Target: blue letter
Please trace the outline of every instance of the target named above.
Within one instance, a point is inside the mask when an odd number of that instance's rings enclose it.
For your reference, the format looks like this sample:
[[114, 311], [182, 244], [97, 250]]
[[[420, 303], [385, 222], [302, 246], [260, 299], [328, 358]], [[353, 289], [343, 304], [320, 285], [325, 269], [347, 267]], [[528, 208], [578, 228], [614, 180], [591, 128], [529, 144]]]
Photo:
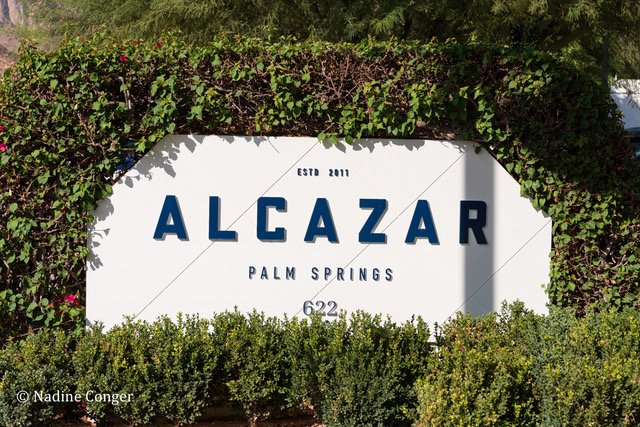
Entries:
[[[487, 206], [484, 201], [461, 201], [460, 206], [460, 244], [469, 244], [469, 229], [471, 229], [478, 244], [487, 244], [487, 241], [482, 229], [486, 224], [486, 212]], [[475, 219], [470, 218], [470, 210], [474, 210], [478, 213]]]
[[[164, 239], [165, 234], [176, 234], [179, 239], [184, 240], [188, 240], [186, 231], [178, 203], [177, 197], [172, 195], [167, 195], [165, 199], [153, 238], [156, 239]], [[169, 218], [172, 218], [174, 224], [169, 224]]]
[[[338, 243], [338, 239], [330, 209], [326, 198], [318, 198], [315, 205], [304, 240], [306, 242], [314, 242], [317, 236], [326, 236], [331, 243]], [[321, 220], [324, 226], [320, 228], [320, 222]]]
[[257, 218], [257, 236], [259, 240], [266, 241], [285, 241], [286, 237], [286, 229], [278, 227], [273, 231], [268, 231], [268, 218], [267, 211], [268, 207], [275, 207], [278, 212], [286, 211], [286, 200], [281, 197], [259, 197], [257, 204], [258, 211]]
[[220, 228], [220, 198], [217, 196], [210, 196], [209, 199], [209, 240], [218, 240], [235, 241], [237, 238], [237, 233], [231, 230], [221, 231]]
[[[413, 244], [417, 238], [422, 238], [426, 237], [431, 244], [439, 244], [436, 230], [433, 221], [428, 201], [424, 200], [418, 200], [405, 242]], [[424, 223], [425, 228], [420, 228], [421, 223]]]
[[372, 232], [378, 225], [382, 217], [387, 212], [388, 203], [386, 199], [360, 199], [360, 208], [373, 209], [369, 217], [363, 226], [359, 233], [359, 243], [386, 243], [386, 239], [387, 237], [385, 233], [374, 233]]

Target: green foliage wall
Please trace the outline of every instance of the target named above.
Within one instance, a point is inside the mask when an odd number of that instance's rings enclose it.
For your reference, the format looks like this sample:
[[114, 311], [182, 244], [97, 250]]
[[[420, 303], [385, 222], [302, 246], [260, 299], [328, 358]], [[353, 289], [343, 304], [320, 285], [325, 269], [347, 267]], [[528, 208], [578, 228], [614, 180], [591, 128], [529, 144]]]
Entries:
[[[317, 316], [300, 320], [280, 320], [255, 313], [224, 312], [210, 319], [180, 318], [175, 323], [165, 318], [149, 323], [128, 321], [105, 332], [95, 326], [81, 332], [77, 340], [61, 329], [44, 329], [0, 350], [0, 422], [4, 425], [50, 425], [76, 421], [85, 414], [101, 425], [192, 425], [207, 407], [232, 408], [252, 425], [264, 418], [293, 414], [313, 415], [332, 426], [408, 425], [417, 405], [414, 384], [432, 362], [429, 328], [422, 320], [409, 321], [400, 325], [363, 313], [356, 313], [348, 319], [342, 316], [330, 323]], [[71, 397], [52, 402], [42, 401], [45, 394], [54, 394], [58, 391]], [[105, 394], [114, 398], [95, 398]]]
[[191, 47], [166, 36], [159, 40], [129, 40], [98, 33], [89, 38], [68, 40], [58, 50], [45, 54], [32, 45], [23, 47], [20, 62], [7, 72], [0, 85], [0, 332], [5, 338], [44, 326], [81, 324], [85, 285], [86, 236], [91, 210], [124, 171], [123, 166], [141, 156], [166, 134], [307, 135], [333, 141], [372, 137], [470, 139], [491, 152], [520, 183], [535, 205], [555, 218], [549, 294], [553, 303], [581, 310], [596, 302], [619, 306], [636, 304], [639, 287], [640, 174], [624, 136], [616, 107], [605, 92], [561, 60], [530, 50], [497, 49], [477, 44], [412, 44], [364, 42], [360, 44], [296, 43], [285, 40], [273, 43], [242, 39], [220, 39], [205, 47]]
[[[221, 313], [210, 319], [178, 318], [176, 322], [163, 318], [151, 323], [129, 321], [106, 332], [94, 326], [74, 337], [61, 329], [45, 329], [0, 349], [0, 424], [5, 425], [68, 425], [87, 415], [99, 425], [184, 425], [194, 423], [207, 407], [231, 407], [252, 426], [262, 419], [294, 413], [310, 414], [326, 426], [449, 426], [453, 425], [476, 426], [637, 426], [640, 415], [640, 309], [624, 309], [617, 312], [588, 312], [580, 319], [568, 308], [551, 307], [549, 316], [534, 315], [518, 303], [478, 318], [460, 314], [435, 330], [437, 346], [429, 342], [430, 330], [420, 319], [399, 325], [362, 313], [325, 322], [321, 317], [287, 320], [267, 318], [260, 314]], [[58, 391], [68, 398], [51, 398]]]

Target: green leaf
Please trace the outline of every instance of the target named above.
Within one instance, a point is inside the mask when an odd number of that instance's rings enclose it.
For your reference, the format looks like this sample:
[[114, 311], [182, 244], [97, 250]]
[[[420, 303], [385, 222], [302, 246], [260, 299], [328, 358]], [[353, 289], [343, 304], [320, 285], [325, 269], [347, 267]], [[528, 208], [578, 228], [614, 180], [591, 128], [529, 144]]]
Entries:
[[195, 117], [197, 117], [198, 120], [202, 120], [202, 116], [203, 108], [201, 105], [195, 105], [191, 107], [191, 115]]
[[46, 172], [38, 177], [37, 181], [42, 185], [44, 185], [48, 180], [50, 176], [50, 175], [49, 171], [46, 171]]

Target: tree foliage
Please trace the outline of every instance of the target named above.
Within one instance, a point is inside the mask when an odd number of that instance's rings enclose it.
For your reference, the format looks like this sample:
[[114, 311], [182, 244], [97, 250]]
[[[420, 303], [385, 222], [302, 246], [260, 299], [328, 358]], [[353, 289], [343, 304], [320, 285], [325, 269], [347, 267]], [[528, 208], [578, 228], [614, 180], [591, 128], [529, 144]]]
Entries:
[[303, 40], [338, 42], [356, 42], [371, 37], [380, 40], [396, 39], [406, 41], [456, 38], [463, 43], [473, 39], [493, 45], [532, 46], [540, 50], [562, 54], [592, 76], [600, 78], [603, 72], [623, 78], [636, 78], [640, 72], [640, 0], [419, 0], [368, 0], [362, 1], [340, 0], [333, 1], [319, 0], [196, 0], [187, 2], [180, 0], [58, 0], [55, 7], [43, 6], [42, 0], [27, 0], [34, 20], [41, 23], [59, 37], [66, 31], [85, 33], [95, 26], [104, 26], [115, 33], [133, 38], [155, 39], [165, 30], [180, 30], [185, 41], [206, 45], [214, 36], [226, 33], [268, 39], [290, 36]]

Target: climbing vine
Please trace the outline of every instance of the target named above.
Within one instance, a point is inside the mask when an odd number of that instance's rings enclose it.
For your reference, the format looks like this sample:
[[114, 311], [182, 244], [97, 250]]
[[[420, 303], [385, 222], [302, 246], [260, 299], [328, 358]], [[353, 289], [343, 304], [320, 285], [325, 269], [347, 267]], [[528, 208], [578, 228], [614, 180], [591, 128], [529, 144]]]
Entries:
[[237, 38], [215, 40], [205, 48], [181, 44], [169, 35], [160, 40], [132, 40], [98, 32], [87, 38], [69, 39], [53, 52], [42, 52], [32, 45], [23, 45], [19, 62], [7, 72], [0, 84], [0, 333], [5, 338], [48, 326], [82, 327], [87, 249], [87, 228], [98, 200], [110, 194], [112, 184], [165, 134], [215, 134], [317, 136], [320, 140], [353, 142], [357, 138], [380, 137], [472, 140], [490, 152], [520, 182], [523, 193], [555, 220], [550, 282], [546, 288], [553, 303], [582, 312], [587, 306], [602, 304], [615, 307], [634, 305], [638, 301], [640, 258], [640, 172], [624, 136], [620, 115], [607, 93], [558, 58], [528, 49], [493, 48], [478, 44], [370, 42], [356, 44], [300, 43], [290, 40], [267, 42]]

